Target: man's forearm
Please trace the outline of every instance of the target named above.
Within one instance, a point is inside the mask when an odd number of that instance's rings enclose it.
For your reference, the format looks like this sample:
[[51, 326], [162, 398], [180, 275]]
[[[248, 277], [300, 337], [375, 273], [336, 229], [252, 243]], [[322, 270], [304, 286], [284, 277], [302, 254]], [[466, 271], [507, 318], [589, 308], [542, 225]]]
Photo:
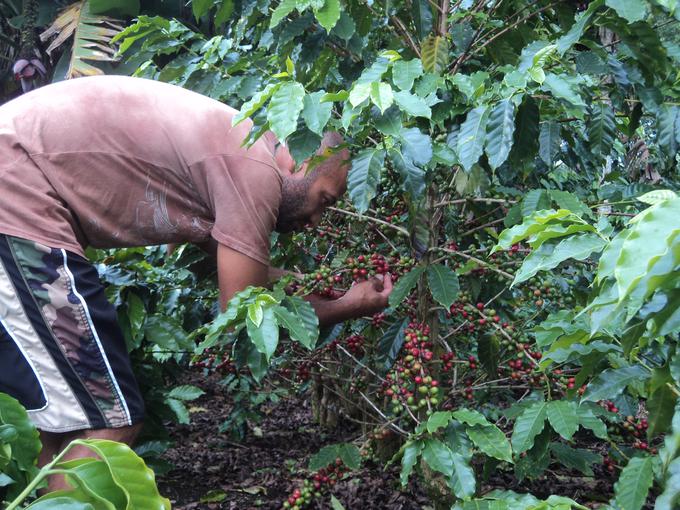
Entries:
[[313, 307], [319, 319], [320, 326], [324, 327], [352, 319], [360, 317], [362, 313], [355, 304], [342, 298], [332, 300], [313, 295], [309, 295], [304, 297]]

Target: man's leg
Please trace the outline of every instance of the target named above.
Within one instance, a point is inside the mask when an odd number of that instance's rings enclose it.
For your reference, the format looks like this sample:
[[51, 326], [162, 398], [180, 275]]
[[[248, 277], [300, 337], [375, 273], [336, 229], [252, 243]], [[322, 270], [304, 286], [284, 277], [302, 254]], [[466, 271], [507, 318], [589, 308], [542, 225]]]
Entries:
[[[79, 439], [105, 439], [125, 443], [132, 446], [142, 427], [141, 423], [130, 426], [111, 429], [83, 430], [64, 434], [45, 433], [41, 431], [41, 440], [43, 440], [43, 449], [39, 461], [40, 468], [53, 459], [53, 456], [62, 451], [74, 440]], [[70, 449], [61, 459], [63, 461], [89, 457], [96, 457], [96, 454], [90, 449], [81, 445], [76, 445]], [[49, 478], [48, 492], [59, 490], [67, 490], [71, 488], [66, 481], [63, 475], [54, 475]], [[44, 451], [47, 443], [52, 453]]]

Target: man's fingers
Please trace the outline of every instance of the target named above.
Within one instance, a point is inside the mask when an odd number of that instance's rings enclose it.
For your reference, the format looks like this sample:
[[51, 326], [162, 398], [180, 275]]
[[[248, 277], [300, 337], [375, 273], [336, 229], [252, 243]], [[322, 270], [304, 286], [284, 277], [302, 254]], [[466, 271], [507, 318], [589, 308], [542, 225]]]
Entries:
[[386, 273], [384, 276], [383, 281], [383, 288], [381, 294], [385, 295], [383, 296], [388, 296], [391, 292], [393, 288], [393, 286], [392, 277], [390, 273]]

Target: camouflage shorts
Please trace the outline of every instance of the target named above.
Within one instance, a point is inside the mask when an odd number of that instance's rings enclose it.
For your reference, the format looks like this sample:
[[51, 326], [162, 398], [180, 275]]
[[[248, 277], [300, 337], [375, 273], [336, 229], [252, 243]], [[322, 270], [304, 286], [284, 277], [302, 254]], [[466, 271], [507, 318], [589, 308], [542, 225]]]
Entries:
[[0, 390], [18, 399], [27, 409], [32, 420], [39, 429], [52, 432], [122, 427], [140, 422], [143, 418], [143, 402], [132, 372], [124, 340], [117, 322], [115, 309], [107, 300], [96, 270], [85, 258], [61, 249], [51, 248], [32, 241], [0, 234]]

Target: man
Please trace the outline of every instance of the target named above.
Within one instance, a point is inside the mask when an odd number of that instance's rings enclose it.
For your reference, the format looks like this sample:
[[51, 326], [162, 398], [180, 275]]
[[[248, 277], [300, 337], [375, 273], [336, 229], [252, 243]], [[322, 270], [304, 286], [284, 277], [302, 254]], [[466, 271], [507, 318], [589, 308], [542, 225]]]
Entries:
[[[248, 149], [241, 146], [252, 125], [248, 120], [232, 128], [233, 109], [193, 92], [159, 82], [125, 77], [101, 76], [63, 82], [38, 89], [0, 107], [0, 348], [0, 390], [15, 396], [24, 406], [40, 431], [44, 447], [39, 461], [42, 465], [74, 438], [103, 438], [132, 443], [143, 421], [143, 405], [112, 305], [106, 299], [96, 271], [85, 258], [84, 247], [108, 248], [186, 242], [200, 243], [216, 254], [221, 302], [223, 308], [234, 293], [250, 285], [264, 286], [268, 283], [269, 241], [271, 230], [288, 231], [319, 223], [322, 212], [345, 192], [348, 151], [337, 151], [307, 174], [303, 171], [291, 173], [295, 165], [286, 150], [268, 134]], [[352, 287], [342, 298], [332, 301], [311, 301], [323, 325], [381, 311], [393, 286], [388, 275], [383, 282], [374, 279]], [[338, 134], [324, 137], [324, 147], [339, 145]], [[86, 449], [71, 449], [69, 458], [87, 455]]]

